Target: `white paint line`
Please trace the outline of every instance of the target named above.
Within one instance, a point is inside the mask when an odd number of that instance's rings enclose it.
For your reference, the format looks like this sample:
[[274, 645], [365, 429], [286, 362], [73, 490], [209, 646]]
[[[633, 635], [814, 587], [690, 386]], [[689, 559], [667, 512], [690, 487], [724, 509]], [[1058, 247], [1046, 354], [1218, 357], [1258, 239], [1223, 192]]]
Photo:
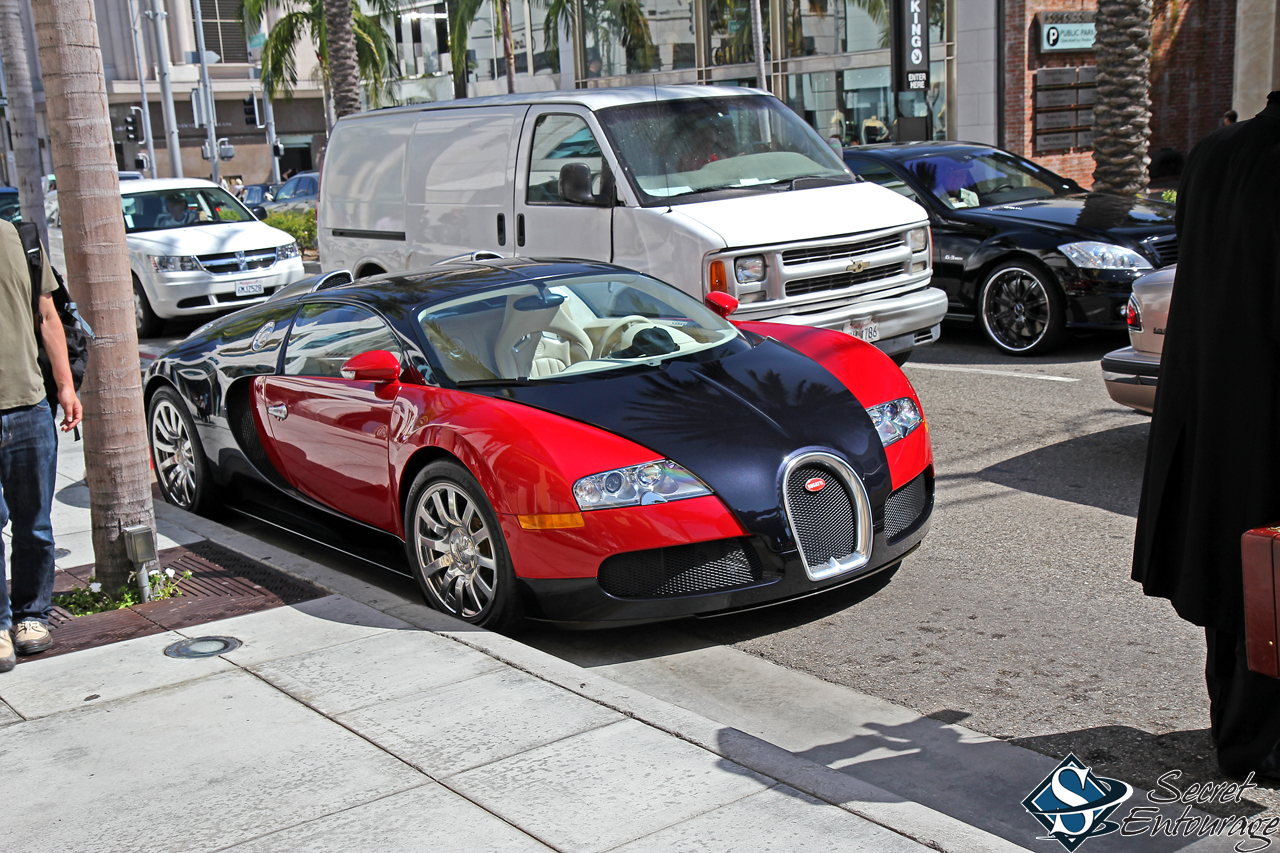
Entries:
[[940, 365], [912, 362], [908, 362], [904, 367], [910, 369], [916, 368], [930, 370], [982, 374], [1061, 382], [1076, 382], [1081, 380], [1076, 378], [998, 370]]

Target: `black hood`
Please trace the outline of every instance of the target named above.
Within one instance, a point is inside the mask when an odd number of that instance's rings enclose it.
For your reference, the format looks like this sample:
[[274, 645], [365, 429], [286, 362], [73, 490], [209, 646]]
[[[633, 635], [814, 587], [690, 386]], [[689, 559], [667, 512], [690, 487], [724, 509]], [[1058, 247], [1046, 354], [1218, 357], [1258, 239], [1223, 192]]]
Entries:
[[773, 340], [764, 340], [750, 349], [710, 363], [676, 359], [651, 370], [563, 383], [553, 382], [504, 387], [480, 392], [523, 403], [607, 430], [682, 464], [712, 488], [748, 531], [764, 536], [776, 552], [795, 550], [782, 507], [782, 470], [785, 460], [801, 449], [825, 449], [846, 460], [862, 479], [873, 507], [882, 506], [891, 488], [890, 473], [882, 444], [861, 402], [817, 362]]
[[1174, 205], [1122, 196], [1098, 193], [1079, 193], [1070, 195], [1022, 201], [982, 208], [951, 211], [949, 215], [958, 219], [996, 223], [1003, 229], [1016, 222], [1065, 228], [1098, 236], [1117, 233], [1138, 241], [1147, 236], [1172, 232], [1174, 227]]

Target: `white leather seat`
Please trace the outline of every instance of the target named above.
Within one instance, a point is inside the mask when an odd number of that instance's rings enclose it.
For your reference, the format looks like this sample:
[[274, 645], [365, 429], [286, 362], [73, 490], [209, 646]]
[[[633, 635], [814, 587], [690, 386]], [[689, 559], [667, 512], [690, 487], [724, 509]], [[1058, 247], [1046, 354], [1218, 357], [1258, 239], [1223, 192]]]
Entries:
[[[527, 294], [508, 297], [506, 315], [495, 345], [495, 362], [500, 376], [507, 379], [555, 375], [574, 362], [589, 359], [592, 345], [588, 336], [568, 315], [563, 304], [533, 311], [517, 311], [513, 303]], [[546, 332], [554, 333], [555, 338], [547, 337]]]

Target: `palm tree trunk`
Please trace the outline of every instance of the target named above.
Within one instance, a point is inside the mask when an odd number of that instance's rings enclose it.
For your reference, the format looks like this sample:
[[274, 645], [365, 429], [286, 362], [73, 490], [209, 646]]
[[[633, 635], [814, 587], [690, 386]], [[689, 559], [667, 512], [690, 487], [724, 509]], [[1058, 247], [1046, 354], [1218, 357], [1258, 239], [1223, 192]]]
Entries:
[[25, 35], [19, 0], [0, 0], [0, 56], [3, 60], [8, 100], [8, 112], [16, 169], [16, 184], [19, 190], [20, 206], [23, 221], [37, 223], [43, 244], [48, 247], [48, 237], [41, 180], [42, 169], [39, 155], [33, 89]]
[[1099, 0], [1096, 18], [1097, 100], [1094, 109], [1094, 188], [1100, 191], [1131, 195], [1139, 194], [1148, 184], [1148, 141], [1150, 134], [1149, 65], [1152, 23], [1152, 0]]
[[510, 0], [500, 0], [500, 17], [503, 34], [502, 40], [508, 92], [515, 93], [515, 75], [513, 42], [511, 26], [511, 9]]
[[361, 111], [358, 64], [350, 0], [324, 0], [328, 68], [333, 97], [335, 114], [338, 118]]
[[59, 182], [59, 200], [64, 229], [67, 280], [73, 296], [98, 336], [91, 346], [87, 373], [81, 392], [84, 409], [85, 458], [97, 578], [110, 592], [122, 586], [133, 567], [128, 559], [121, 527], [154, 523], [131, 278], [108, 109], [101, 50], [93, 0], [41, 0], [32, 4], [45, 89], [53, 159]]

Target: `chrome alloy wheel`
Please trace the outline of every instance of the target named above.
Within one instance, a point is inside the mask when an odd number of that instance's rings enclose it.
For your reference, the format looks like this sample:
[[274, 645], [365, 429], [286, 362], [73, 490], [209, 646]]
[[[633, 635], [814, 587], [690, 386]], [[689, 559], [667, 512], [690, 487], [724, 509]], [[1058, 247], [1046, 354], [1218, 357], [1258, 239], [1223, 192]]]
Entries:
[[146, 320], [144, 312], [145, 308], [143, 302], [143, 297], [140, 291], [135, 286], [134, 291], [135, 323], [137, 329], [142, 329]]
[[412, 530], [419, 572], [424, 585], [447, 612], [465, 619], [475, 618], [494, 600], [498, 579], [495, 536], [472, 497], [452, 482], [436, 482], [426, 489], [415, 507]]
[[1019, 267], [1009, 267], [996, 273], [985, 288], [981, 313], [982, 321], [989, 335], [1002, 346], [1012, 351], [1026, 350], [1034, 346], [1044, 338], [1051, 319], [1051, 306], [1044, 284], [1036, 275]]
[[152, 412], [151, 439], [157, 476], [167, 495], [180, 507], [188, 510], [194, 505], [196, 492], [196, 459], [192, 441], [180, 412], [173, 403], [166, 399], [161, 399]]

